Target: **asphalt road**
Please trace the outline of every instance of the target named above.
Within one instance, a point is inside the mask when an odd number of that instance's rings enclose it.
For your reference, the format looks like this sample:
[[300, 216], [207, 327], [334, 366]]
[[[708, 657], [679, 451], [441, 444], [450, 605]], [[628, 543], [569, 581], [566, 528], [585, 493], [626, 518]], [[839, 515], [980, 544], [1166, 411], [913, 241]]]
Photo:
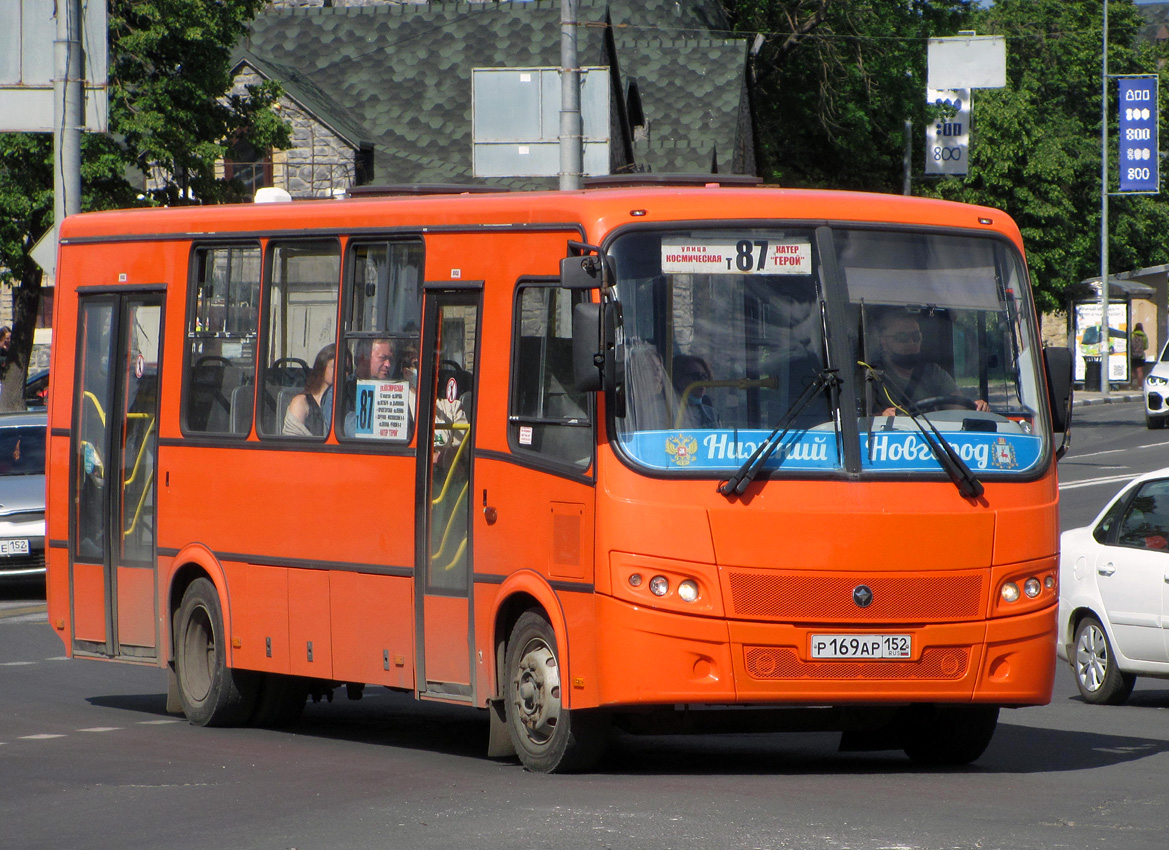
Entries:
[[[365, 700], [308, 706], [303, 720], [286, 731], [196, 728], [165, 712], [165, 681], [157, 669], [63, 659], [63, 648], [32, 597], [6, 590], [0, 598], [0, 848], [279, 850], [283, 848], [659, 848], [922, 849], [1164, 848], [1169, 826], [1164, 794], [1169, 767], [1169, 682], [1140, 680], [1128, 706], [1088, 707], [1077, 696], [1070, 672], [1061, 666], [1050, 706], [1003, 712], [997, 735], [984, 756], [969, 768], [938, 770], [915, 766], [899, 753], [840, 754], [834, 733], [640, 738], [624, 735], [600, 771], [585, 776], [543, 776], [485, 758], [486, 722], [476, 711], [422, 704], [372, 687]], [[1145, 432], [1138, 405], [1107, 405], [1078, 414], [1074, 448], [1061, 463], [1066, 523], [1088, 521], [1128, 474], [1169, 457], [1159, 432]]]

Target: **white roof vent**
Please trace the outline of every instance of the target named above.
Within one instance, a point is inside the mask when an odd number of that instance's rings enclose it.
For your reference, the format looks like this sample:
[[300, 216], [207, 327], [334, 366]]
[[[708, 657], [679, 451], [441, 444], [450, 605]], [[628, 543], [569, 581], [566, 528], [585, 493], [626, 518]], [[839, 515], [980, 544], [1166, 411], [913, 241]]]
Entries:
[[281, 188], [275, 187], [263, 187], [256, 191], [254, 198], [254, 203], [292, 202], [292, 195], [287, 191]]

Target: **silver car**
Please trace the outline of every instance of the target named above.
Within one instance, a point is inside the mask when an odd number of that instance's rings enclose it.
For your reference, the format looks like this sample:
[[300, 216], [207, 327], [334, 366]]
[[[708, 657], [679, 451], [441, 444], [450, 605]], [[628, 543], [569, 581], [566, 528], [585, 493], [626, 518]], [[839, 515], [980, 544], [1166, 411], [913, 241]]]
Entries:
[[38, 576], [45, 574], [45, 458], [47, 415], [42, 411], [38, 412], [0, 414], [0, 581], [18, 577]]

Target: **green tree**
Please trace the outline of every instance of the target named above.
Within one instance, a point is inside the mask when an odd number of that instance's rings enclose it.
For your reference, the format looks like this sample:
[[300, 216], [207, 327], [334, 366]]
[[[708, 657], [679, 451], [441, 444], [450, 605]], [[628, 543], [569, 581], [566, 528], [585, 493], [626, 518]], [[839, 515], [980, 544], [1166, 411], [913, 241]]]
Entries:
[[[110, 93], [110, 136], [86, 135], [82, 141], [82, 210], [91, 210], [153, 204], [212, 203], [239, 198], [239, 185], [215, 178], [214, 165], [235, 142], [247, 142], [258, 150], [288, 147], [290, 133], [271, 107], [280, 94], [278, 86], [266, 83], [251, 88], [246, 94], [226, 96], [231, 84], [230, 53], [266, 0], [111, 0], [109, 7]], [[7, 361], [0, 368], [3, 384], [0, 409], [20, 409], [37, 314], [42, 273], [29, 254], [35, 244], [53, 226], [52, 140], [45, 134], [0, 134], [0, 281], [15, 288], [15, 316]], [[143, 174], [151, 175], [149, 187], [142, 184]]]
[[[969, 176], [919, 183], [916, 192], [1004, 209], [1020, 226], [1028, 251], [1029, 265], [1041, 309], [1064, 307], [1066, 287], [1100, 272], [1101, 72], [1103, 20], [1098, 0], [997, 0], [992, 7], [978, 12], [978, 32], [1007, 36], [1007, 86], [999, 90], [977, 90], [973, 97], [973, 148]], [[1110, 206], [1110, 265], [1119, 270], [1169, 262], [1164, 236], [1169, 218], [1164, 203], [1146, 195], [1111, 199]], [[1143, 21], [1130, 0], [1109, 0], [1109, 73], [1114, 74], [1158, 73], [1158, 49], [1137, 40]], [[1111, 190], [1116, 191], [1116, 84], [1110, 81]], [[1167, 95], [1162, 78], [1162, 110]]]
[[926, 38], [953, 34], [969, 26], [973, 15], [971, 0], [725, 0], [724, 6], [737, 32], [754, 35], [753, 87], [763, 176], [784, 185], [900, 192], [903, 178], [904, 121], [910, 120], [917, 129], [925, 124]]

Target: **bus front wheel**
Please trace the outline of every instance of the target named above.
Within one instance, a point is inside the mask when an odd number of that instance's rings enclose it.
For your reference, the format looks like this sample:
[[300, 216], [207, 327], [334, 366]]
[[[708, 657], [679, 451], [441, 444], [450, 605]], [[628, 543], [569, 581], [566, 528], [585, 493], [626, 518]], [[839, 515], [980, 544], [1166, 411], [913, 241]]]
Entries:
[[174, 616], [174, 662], [179, 696], [184, 714], [192, 724], [200, 726], [231, 726], [246, 722], [254, 707], [257, 689], [253, 676], [227, 668], [222, 611], [218, 595], [212, 582], [205, 578], [199, 578], [188, 587]]
[[972, 762], [979, 758], [989, 745], [997, 725], [999, 707], [991, 705], [919, 705], [911, 707], [904, 719], [904, 752], [915, 762], [932, 765], [960, 765]]
[[579, 771], [593, 767], [603, 754], [607, 740], [608, 717], [600, 711], [567, 710], [563, 704], [561, 669], [555, 632], [548, 621], [536, 611], [527, 611], [519, 617], [511, 633], [507, 648], [505, 666], [507, 676], [505, 710], [509, 733], [521, 762], [529, 770], [542, 773]]

